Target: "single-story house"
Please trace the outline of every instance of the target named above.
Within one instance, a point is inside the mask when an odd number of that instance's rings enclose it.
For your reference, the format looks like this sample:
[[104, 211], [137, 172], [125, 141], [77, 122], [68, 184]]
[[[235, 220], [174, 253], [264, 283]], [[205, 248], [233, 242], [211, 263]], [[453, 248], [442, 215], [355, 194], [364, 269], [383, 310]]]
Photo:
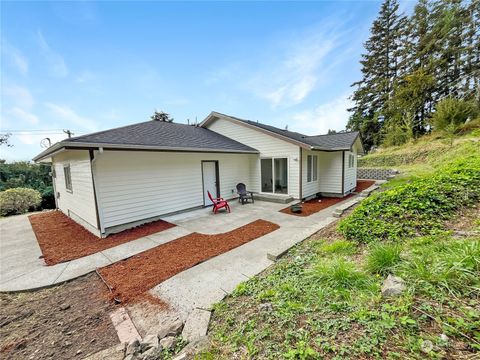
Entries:
[[177, 212], [210, 205], [207, 193], [229, 199], [236, 197], [236, 183], [245, 183], [248, 190], [267, 197], [303, 199], [319, 194], [326, 196], [344, 196], [356, 187], [357, 154], [364, 152], [358, 132], [309, 136], [248, 120], [244, 120], [213, 111], [204, 121], [197, 125], [190, 125], [171, 122], [149, 121], [66, 139], [48, 148], [33, 159], [37, 162], [51, 162], [57, 208], [98, 236], [103, 236]]

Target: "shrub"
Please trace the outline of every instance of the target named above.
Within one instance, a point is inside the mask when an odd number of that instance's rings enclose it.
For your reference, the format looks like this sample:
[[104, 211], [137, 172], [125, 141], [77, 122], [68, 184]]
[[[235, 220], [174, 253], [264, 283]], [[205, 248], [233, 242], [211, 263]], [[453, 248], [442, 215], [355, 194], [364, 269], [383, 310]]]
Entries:
[[340, 222], [339, 229], [347, 239], [366, 243], [379, 240], [396, 240], [417, 235], [427, 235], [442, 227], [442, 222], [455, 210], [462, 206], [469, 205], [480, 199], [480, 158], [474, 154], [470, 158], [462, 159], [440, 168], [435, 173], [415, 179], [410, 182], [380, 193], [375, 194], [365, 200], [353, 211], [351, 215]]
[[377, 274], [386, 275], [392, 271], [392, 270], [401, 260], [400, 253], [401, 255], [401, 247], [397, 244], [376, 244], [370, 248], [366, 261], [366, 269], [372, 273]]
[[469, 118], [472, 119], [476, 117], [479, 112], [478, 105], [473, 101], [467, 101], [450, 97], [448, 97], [441, 100], [437, 105], [431, 119], [431, 123], [436, 130], [445, 130], [449, 126], [459, 126], [465, 123]]
[[55, 200], [53, 186], [48, 186], [41, 191], [42, 200], [41, 201], [41, 205], [42, 209], [54, 209], [55, 207]]
[[0, 192], [0, 215], [3, 216], [15, 214], [19, 214], [24, 213], [30, 209], [35, 208], [39, 206], [41, 202], [41, 197], [40, 193], [36, 190], [31, 189], [27, 188], [13, 188]]

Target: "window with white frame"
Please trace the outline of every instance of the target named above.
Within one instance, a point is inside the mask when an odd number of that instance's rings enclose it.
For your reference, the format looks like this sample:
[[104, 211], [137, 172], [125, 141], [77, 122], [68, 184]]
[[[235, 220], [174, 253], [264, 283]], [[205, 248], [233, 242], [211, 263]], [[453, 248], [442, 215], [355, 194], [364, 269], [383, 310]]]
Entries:
[[307, 182], [317, 181], [318, 174], [317, 155], [308, 155], [307, 158]]
[[72, 192], [73, 192], [71, 177], [71, 171], [70, 164], [64, 166], [64, 170], [65, 186], [67, 191]]
[[355, 156], [353, 154], [349, 154], [349, 168], [353, 168], [355, 165]]

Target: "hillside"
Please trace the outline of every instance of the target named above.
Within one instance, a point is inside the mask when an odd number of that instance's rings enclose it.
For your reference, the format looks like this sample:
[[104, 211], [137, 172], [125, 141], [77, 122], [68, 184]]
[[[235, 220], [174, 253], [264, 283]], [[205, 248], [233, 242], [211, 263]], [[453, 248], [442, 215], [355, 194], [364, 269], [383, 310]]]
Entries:
[[[476, 134], [457, 137], [452, 144], [444, 138], [431, 136], [401, 147], [383, 149], [362, 159], [362, 165], [400, 168], [402, 175], [390, 182], [379, 192], [366, 199], [348, 215], [294, 248], [272, 268], [240, 285], [232, 295], [216, 305], [210, 329], [211, 345], [196, 357], [200, 359], [401, 359], [477, 359], [480, 343], [480, 143]], [[396, 277], [393, 282], [401, 288], [394, 296], [388, 294], [384, 286], [391, 275]]]

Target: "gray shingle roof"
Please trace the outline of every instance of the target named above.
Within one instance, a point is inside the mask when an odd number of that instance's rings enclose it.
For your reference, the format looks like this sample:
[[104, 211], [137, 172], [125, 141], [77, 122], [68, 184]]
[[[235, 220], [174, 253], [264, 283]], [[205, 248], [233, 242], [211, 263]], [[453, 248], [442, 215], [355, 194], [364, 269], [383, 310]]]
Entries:
[[35, 157], [35, 161], [41, 160], [60, 148], [91, 147], [98, 147], [123, 149], [143, 149], [188, 151], [258, 153], [258, 150], [252, 148], [239, 142], [208, 129], [197, 126], [169, 122], [155, 121], [147, 121], [90, 134], [66, 139], [54, 145]]
[[242, 119], [235, 117], [219, 113], [213, 113], [245, 123], [293, 140], [310, 146], [318, 150], [332, 151], [337, 150], [349, 150], [359, 136], [359, 131], [351, 132], [344, 132], [335, 134], [331, 134], [310, 136], [300, 133], [278, 128], [270, 125], [260, 123], [255, 121]]

